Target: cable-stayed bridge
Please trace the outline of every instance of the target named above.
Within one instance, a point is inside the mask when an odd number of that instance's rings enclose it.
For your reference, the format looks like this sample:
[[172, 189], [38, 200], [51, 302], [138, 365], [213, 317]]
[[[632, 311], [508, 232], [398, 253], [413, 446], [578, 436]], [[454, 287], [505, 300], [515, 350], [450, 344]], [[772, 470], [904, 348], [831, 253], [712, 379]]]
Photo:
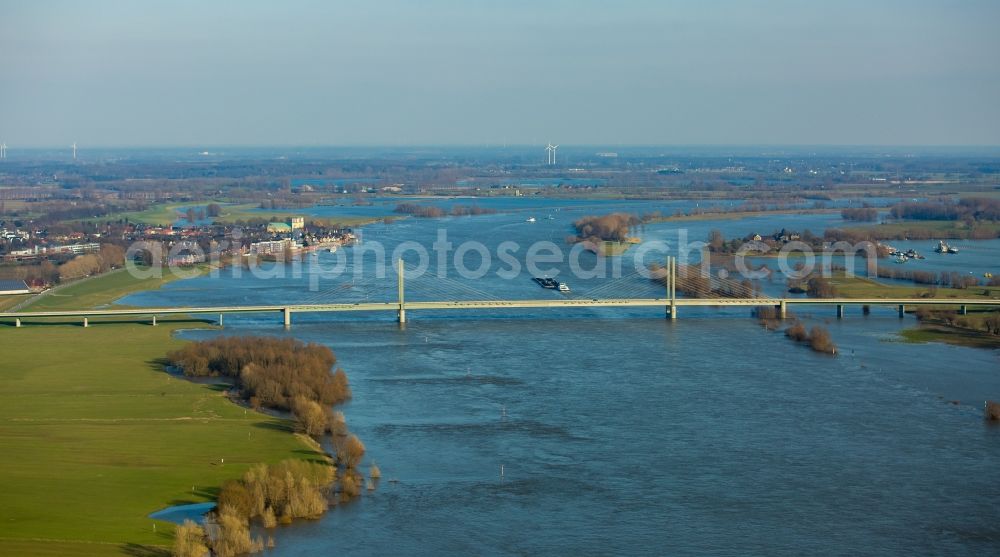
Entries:
[[669, 258], [666, 268], [652, 270], [651, 277], [638, 271], [579, 292], [566, 294], [551, 290], [544, 291], [551, 297], [524, 299], [475, 288], [471, 283], [427, 272], [407, 281], [404, 262], [398, 261], [397, 281], [375, 278], [356, 279], [329, 285], [289, 303], [183, 307], [165, 307], [14, 312], [0, 313], [0, 318], [19, 326], [26, 320], [58, 318], [81, 319], [85, 327], [93, 317], [117, 317], [149, 320], [155, 325], [158, 316], [185, 315], [217, 315], [221, 326], [225, 314], [252, 313], [279, 313], [285, 327], [291, 327], [294, 313], [357, 312], [394, 312], [400, 324], [407, 322], [407, 311], [575, 308], [600, 307], [663, 307], [667, 318], [677, 319], [680, 307], [774, 307], [774, 317], [785, 318], [792, 305], [817, 305], [836, 306], [838, 317], [843, 317], [845, 305], [896, 306], [901, 317], [907, 306], [930, 305], [956, 307], [964, 314], [968, 307], [1000, 307], [1000, 300], [944, 298], [791, 298], [764, 296], [750, 281], [705, 275], [698, 267], [678, 266], [674, 258]]

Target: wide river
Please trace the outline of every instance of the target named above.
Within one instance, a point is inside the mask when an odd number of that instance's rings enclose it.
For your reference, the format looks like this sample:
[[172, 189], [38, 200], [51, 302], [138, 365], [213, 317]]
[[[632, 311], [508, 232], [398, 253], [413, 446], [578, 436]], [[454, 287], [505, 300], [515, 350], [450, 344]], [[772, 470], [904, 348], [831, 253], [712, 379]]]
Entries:
[[[286, 335], [331, 346], [351, 381], [355, 399], [342, 409], [384, 474], [377, 490], [331, 510], [323, 519], [276, 529], [277, 547], [268, 555], [430, 555], [899, 554], [998, 554], [1000, 545], [1000, 429], [982, 421], [983, 400], [1000, 398], [1000, 352], [935, 344], [900, 343], [897, 332], [916, 323], [885, 308], [865, 316], [855, 307], [839, 322], [831, 308], [799, 312], [809, 324], [825, 323], [840, 349], [837, 358], [817, 354], [759, 326], [744, 310], [683, 309], [675, 323], [663, 318], [662, 309], [595, 309], [409, 313], [410, 323], [400, 328], [392, 314], [295, 314], [292, 330], [283, 332], [278, 315], [227, 317], [225, 334]], [[357, 276], [322, 277], [307, 268], [298, 276], [224, 276], [195, 278], [127, 297], [123, 303], [139, 305], [186, 305], [386, 300], [395, 298], [395, 277], [375, 278], [375, 265], [365, 264]], [[364, 228], [364, 247], [379, 242], [389, 250], [407, 240], [429, 248], [442, 228], [456, 247], [467, 238], [481, 241], [495, 256], [497, 245], [510, 239], [523, 247], [514, 254], [523, 264], [529, 243], [546, 239], [564, 247], [570, 222], [583, 214], [608, 211], [595, 202], [573, 204], [525, 199], [514, 212], [474, 217], [415, 219]], [[417, 277], [407, 282], [411, 300], [441, 295], [515, 297], [560, 297], [533, 284], [527, 271], [509, 281], [493, 274], [507, 265], [495, 260], [488, 275], [472, 281], [461, 278], [449, 261], [446, 278]], [[685, 223], [691, 240], [704, 240], [709, 229], [721, 228], [728, 236], [841, 226], [839, 214], [775, 216]], [[611, 279], [567, 277], [568, 264], [553, 264], [578, 297], [596, 288], [612, 296], [656, 291], [649, 281], [634, 275], [610, 285]], [[1000, 244], [982, 242], [951, 260], [977, 269], [1000, 262]], [[677, 224], [652, 224], [639, 234], [646, 240], [677, 240]], [[672, 207], [618, 202], [609, 209], [641, 212]], [[328, 265], [358, 247], [317, 256]], [[220, 332], [200, 330], [183, 333], [185, 338], [207, 338]], [[784, 279], [774, 279], [764, 288], [781, 293]], [[624, 259], [627, 276], [632, 270], [632, 251]], [[926, 241], [927, 265], [937, 265]]]

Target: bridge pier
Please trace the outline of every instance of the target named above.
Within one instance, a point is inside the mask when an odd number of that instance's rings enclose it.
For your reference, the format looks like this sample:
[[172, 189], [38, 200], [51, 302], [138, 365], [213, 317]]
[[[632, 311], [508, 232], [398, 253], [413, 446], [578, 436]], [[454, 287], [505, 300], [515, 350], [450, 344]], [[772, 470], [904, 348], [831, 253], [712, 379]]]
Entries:
[[224, 314], [220, 313], [218, 319], [218, 325], [219, 327], [223, 327], [224, 322], [223, 319], [223, 315]]
[[83, 320], [83, 325], [81, 325], [85, 328], [89, 327], [89, 319], [86, 317], [84, 317]]
[[962, 315], [967, 315], [967, 306], [965, 305], [961, 305], [959, 310], [959, 314]]
[[787, 304], [783, 299], [778, 306], [778, 317], [782, 320], [787, 318]]
[[837, 304], [837, 318], [841, 320], [844, 316], [844, 305], [842, 304]]
[[21, 321], [19, 318], [16, 318], [15, 321], [15, 327], [19, 328], [22, 326]]
[[156, 325], [157, 327], [157, 319], [156, 315], [153, 315], [151, 325], [155, 327]]
[[291, 328], [291, 312], [290, 308], [286, 307], [282, 309], [283, 313], [283, 324], [285, 329], [287, 330]]
[[898, 317], [900, 318], [904, 318], [905, 316], [905, 306], [901, 304], [898, 307]]

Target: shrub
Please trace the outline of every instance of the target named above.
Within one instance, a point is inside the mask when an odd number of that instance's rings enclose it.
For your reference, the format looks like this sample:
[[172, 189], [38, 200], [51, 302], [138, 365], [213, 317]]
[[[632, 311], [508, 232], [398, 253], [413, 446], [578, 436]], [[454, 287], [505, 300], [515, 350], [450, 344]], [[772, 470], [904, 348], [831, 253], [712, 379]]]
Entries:
[[1000, 421], [1000, 403], [993, 401], [986, 401], [985, 406], [985, 416], [987, 420], [992, 421]]
[[246, 486], [244, 482], [233, 480], [224, 483], [217, 499], [217, 504], [219, 508], [227, 508], [234, 514], [248, 518], [256, 515], [258, 506], [255, 498], [253, 494]]
[[803, 324], [799, 322], [796, 322], [784, 332], [787, 337], [797, 342], [805, 342], [808, 338], [808, 334]]
[[308, 435], [315, 436], [323, 435], [328, 430], [328, 416], [322, 405], [301, 395], [294, 398], [291, 408], [292, 413], [296, 420], [300, 430]]
[[773, 306], [757, 306], [755, 309], [755, 314], [757, 318], [762, 320], [773, 319], [777, 319], [778, 315], [778, 309]]
[[809, 296], [820, 298], [831, 298], [836, 296], [836, 288], [826, 279], [822, 277], [811, 277], [807, 283], [807, 292]]
[[277, 521], [274, 512], [271, 506], [267, 506], [261, 516], [261, 520], [264, 527], [269, 529], [273, 528], [277, 525]]
[[296, 518], [316, 518], [323, 514], [327, 508], [326, 500], [320, 490], [311, 484], [308, 479], [302, 478], [290, 493], [288, 508], [291, 517]]
[[984, 319], [983, 322], [984, 329], [991, 335], [1000, 335], [1000, 314], [992, 314]]
[[361, 485], [363, 478], [354, 472], [349, 470], [341, 477], [340, 482], [341, 493], [344, 498], [350, 498], [357, 497], [361, 491]]
[[359, 438], [351, 433], [338, 448], [338, 458], [344, 465], [347, 469], [354, 469], [361, 461], [365, 453], [365, 447]]
[[174, 557], [205, 557], [209, 555], [209, 549], [206, 544], [207, 540], [205, 533], [202, 527], [190, 520], [185, 520], [182, 524], [177, 527], [175, 531], [174, 544], [171, 553]]
[[829, 332], [824, 327], [816, 326], [811, 329], [809, 336], [809, 343], [812, 349], [819, 352], [831, 354], [836, 354], [836, 347]]
[[250, 535], [249, 525], [247, 519], [232, 512], [227, 507], [222, 507], [217, 515], [218, 529], [218, 535], [212, 545], [213, 552], [220, 557], [228, 557], [258, 552], [263, 549], [263, 540], [253, 540]]

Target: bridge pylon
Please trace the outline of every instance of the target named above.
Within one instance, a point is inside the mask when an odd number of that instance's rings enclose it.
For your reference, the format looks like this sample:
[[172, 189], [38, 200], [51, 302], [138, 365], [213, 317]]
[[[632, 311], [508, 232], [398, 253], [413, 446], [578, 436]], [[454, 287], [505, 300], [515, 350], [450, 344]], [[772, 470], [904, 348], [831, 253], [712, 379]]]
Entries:
[[398, 277], [397, 283], [398, 289], [398, 306], [397, 317], [400, 324], [406, 324], [405, 296], [404, 295], [405, 288], [404, 279], [404, 263], [401, 257], [398, 261], [397, 273]]
[[668, 256], [667, 263], [668, 276], [667, 285], [667, 293], [669, 300], [668, 313], [670, 320], [677, 319], [676, 286], [677, 275], [676, 258], [672, 256]]

